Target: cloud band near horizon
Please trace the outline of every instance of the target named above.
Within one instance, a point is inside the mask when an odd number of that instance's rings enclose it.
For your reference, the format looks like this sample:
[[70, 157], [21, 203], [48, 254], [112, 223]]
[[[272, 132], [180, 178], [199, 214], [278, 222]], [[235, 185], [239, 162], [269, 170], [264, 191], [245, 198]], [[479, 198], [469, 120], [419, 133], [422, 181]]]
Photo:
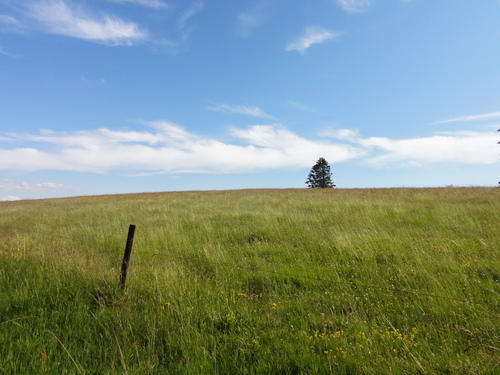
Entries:
[[[279, 124], [271, 125], [254, 125], [245, 129], [235, 128], [229, 129], [233, 142], [223, 142], [216, 139], [204, 138], [188, 131], [179, 125], [164, 121], [145, 123], [151, 130], [113, 130], [105, 128], [67, 133], [61, 133], [44, 130], [36, 135], [10, 134], [0, 140], [0, 170], [30, 171], [53, 170], [104, 173], [112, 171], [158, 173], [238, 173], [285, 168], [307, 168], [321, 155], [331, 163], [342, 163], [352, 161], [374, 167], [407, 166], [411, 167], [442, 163], [467, 164], [491, 164], [499, 162], [495, 132], [454, 132], [440, 133], [427, 137], [404, 139], [394, 139], [383, 137], [363, 138], [354, 131], [348, 129], [324, 130], [316, 139], [306, 139]], [[22, 141], [23, 147], [4, 147]]]

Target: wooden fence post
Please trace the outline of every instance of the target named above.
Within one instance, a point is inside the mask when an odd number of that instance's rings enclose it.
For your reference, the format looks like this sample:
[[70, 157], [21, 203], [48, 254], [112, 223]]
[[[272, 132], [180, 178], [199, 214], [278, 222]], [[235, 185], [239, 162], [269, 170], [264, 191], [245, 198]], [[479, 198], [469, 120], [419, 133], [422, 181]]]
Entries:
[[122, 290], [125, 286], [126, 278], [129, 265], [133, 244], [136, 225], [130, 225], [129, 228], [127, 240], [123, 259], [122, 263], [120, 283]]

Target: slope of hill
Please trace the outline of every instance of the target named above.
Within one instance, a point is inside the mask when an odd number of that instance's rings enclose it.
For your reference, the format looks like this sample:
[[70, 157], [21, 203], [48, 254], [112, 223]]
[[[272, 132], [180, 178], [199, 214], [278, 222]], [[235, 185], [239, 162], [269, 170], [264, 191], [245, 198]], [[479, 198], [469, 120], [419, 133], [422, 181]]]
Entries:
[[[85, 197], [0, 203], [0, 365], [5, 373], [256, 374], [343, 373], [347, 374], [416, 373], [484, 374], [500, 372], [500, 239], [500, 188], [465, 188], [407, 189], [312, 189], [182, 192]], [[125, 291], [118, 287], [121, 262], [129, 223], [138, 225]]]

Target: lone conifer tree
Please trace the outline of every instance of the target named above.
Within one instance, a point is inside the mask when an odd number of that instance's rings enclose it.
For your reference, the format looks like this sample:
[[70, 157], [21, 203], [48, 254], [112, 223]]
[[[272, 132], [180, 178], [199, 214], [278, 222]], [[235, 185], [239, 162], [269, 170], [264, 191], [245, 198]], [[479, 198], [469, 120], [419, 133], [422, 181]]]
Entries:
[[312, 168], [308, 176], [306, 183], [311, 188], [331, 188], [335, 187], [331, 179], [330, 165], [322, 156]]

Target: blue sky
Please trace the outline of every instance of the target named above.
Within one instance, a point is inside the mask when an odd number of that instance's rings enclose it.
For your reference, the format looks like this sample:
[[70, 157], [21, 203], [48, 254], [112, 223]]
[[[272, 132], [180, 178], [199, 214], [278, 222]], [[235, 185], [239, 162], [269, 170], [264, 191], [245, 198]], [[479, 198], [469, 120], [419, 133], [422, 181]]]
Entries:
[[495, 186], [499, 180], [500, 105], [500, 0], [310, 0], [306, 2], [279, 0], [182, 0], [0, 0], [0, 200], [161, 191], [261, 188], [304, 188], [308, 172], [320, 156], [330, 161], [334, 183], [341, 188], [456, 186]]

